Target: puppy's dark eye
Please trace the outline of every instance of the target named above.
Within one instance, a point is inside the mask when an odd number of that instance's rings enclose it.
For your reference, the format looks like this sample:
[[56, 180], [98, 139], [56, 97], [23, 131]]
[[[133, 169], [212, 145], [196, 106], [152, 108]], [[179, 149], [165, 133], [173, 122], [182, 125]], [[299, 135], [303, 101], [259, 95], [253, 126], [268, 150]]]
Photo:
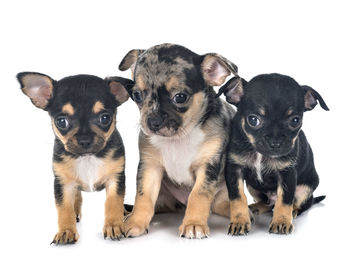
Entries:
[[138, 90], [137, 90], [133, 92], [133, 98], [136, 103], [141, 103], [143, 99], [142, 97], [142, 93]]
[[111, 119], [112, 119], [110, 114], [106, 112], [104, 114], [103, 112], [100, 116], [99, 121], [102, 126], [107, 126], [111, 123]]
[[251, 114], [251, 116], [250, 114], [247, 118], [247, 121], [250, 126], [254, 128], [260, 128], [262, 124], [262, 122], [260, 118], [256, 115]]
[[185, 103], [187, 100], [187, 95], [183, 93], [178, 93], [174, 96], [173, 100], [175, 103], [180, 104]]
[[295, 129], [300, 127], [302, 123], [302, 118], [299, 116], [293, 116], [289, 118], [289, 123], [288, 123], [290, 127], [290, 128]]
[[64, 130], [68, 129], [69, 127], [69, 121], [67, 116], [58, 116], [57, 118], [56, 116], [55, 123], [56, 125], [59, 129]]

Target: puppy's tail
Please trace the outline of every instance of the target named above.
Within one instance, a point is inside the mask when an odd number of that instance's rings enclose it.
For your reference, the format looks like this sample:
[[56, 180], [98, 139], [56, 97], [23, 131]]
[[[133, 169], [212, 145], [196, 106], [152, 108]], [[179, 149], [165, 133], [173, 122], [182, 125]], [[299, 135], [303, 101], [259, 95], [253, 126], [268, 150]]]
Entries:
[[313, 200], [312, 204], [316, 204], [324, 200], [326, 197], [325, 195], [321, 195], [323, 196], [314, 197]]

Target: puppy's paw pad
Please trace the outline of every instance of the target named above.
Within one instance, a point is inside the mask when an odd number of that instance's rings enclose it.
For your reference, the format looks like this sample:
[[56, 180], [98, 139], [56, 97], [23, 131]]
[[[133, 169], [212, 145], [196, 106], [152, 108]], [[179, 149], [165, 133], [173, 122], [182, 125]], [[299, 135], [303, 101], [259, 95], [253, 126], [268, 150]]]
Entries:
[[200, 239], [209, 237], [209, 227], [206, 225], [197, 225], [191, 224], [185, 225], [187, 224], [183, 224], [179, 227], [179, 231], [180, 237], [186, 237], [184, 238], [195, 239], [193, 238]]
[[112, 240], [120, 240], [124, 234], [124, 232], [123, 225], [117, 224], [105, 224], [104, 228], [103, 229], [104, 239], [109, 238]]
[[74, 230], [62, 230], [64, 231], [59, 231], [55, 236], [51, 244], [57, 244], [55, 245], [64, 244], [73, 244], [78, 240], [79, 236], [79, 234]]
[[273, 220], [270, 225], [269, 230], [270, 233], [281, 234], [289, 234], [293, 232], [294, 227], [292, 223], [288, 220], [284, 219], [279, 219], [281, 220]]

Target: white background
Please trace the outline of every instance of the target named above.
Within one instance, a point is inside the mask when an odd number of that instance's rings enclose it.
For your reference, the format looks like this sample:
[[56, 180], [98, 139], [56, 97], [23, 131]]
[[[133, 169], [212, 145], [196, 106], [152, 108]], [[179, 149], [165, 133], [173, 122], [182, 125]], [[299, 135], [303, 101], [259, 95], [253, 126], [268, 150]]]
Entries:
[[[0, 258], [0, 262], [43, 261], [57, 262], [98, 261], [114, 262], [123, 260], [187, 262], [192, 261], [219, 261], [233, 262], [257, 260], [263, 262], [286, 262], [331, 260], [338, 262], [349, 262], [348, 250], [349, 244], [349, 170], [349, 109], [348, 105], [350, 46], [349, 36], [350, 10], [345, 1], [193, 1], [55, 1], [4, 1], [0, 5], [0, 35], [1, 123]], [[240, 75], [248, 80], [257, 74], [275, 72], [291, 75], [301, 84], [310, 85], [322, 95], [331, 110], [327, 112], [318, 107], [305, 115], [303, 128], [314, 151], [315, 161], [321, 180], [315, 195], [326, 194], [327, 199], [294, 221], [295, 232], [287, 237], [268, 234], [269, 216], [260, 217], [248, 236], [234, 237], [226, 235], [228, 220], [215, 216], [210, 217], [211, 238], [203, 240], [187, 240], [178, 238], [177, 231], [183, 215], [162, 215], [155, 218], [147, 236], [114, 242], [102, 239], [104, 192], [83, 194], [83, 218], [78, 227], [80, 239], [76, 245], [59, 247], [49, 245], [57, 229], [56, 214], [53, 192], [53, 177], [51, 169], [51, 158], [54, 138], [47, 113], [34, 107], [20, 91], [15, 75], [21, 71], [37, 71], [47, 74], [56, 79], [79, 73], [93, 74], [102, 77], [114, 75], [130, 77], [130, 72], [118, 72], [118, 65], [125, 54], [132, 48], [146, 48], [165, 42], [181, 44], [198, 53], [216, 52], [228, 58], [238, 65]], [[126, 203], [134, 203], [136, 169], [138, 160], [137, 142], [138, 120], [138, 110], [131, 100], [119, 108], [117, 125], [126, 146], [127, 164]]]

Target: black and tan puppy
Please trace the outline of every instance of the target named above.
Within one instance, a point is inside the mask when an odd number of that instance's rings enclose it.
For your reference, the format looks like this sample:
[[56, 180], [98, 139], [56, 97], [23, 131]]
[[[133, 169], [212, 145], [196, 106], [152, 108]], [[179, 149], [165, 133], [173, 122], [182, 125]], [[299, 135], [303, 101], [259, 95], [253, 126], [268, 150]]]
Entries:
[[221, 85], [231, 73], [236, 74], [237, 68], [234, 64], [217, 54], [198, 55], [181, 46], [169, 44], [162, 44], [146, 50], [131, 50], [124, 58], [119, 67], [122, 71], [131, 68], [135, 85], [129, 92], [132, 98], [139, 107], [141, 115], [141, 128], [139, 139], [140, 160], [137, 177], [137, 191], [134, 209], [131, 215], [125, 223], [126, 236], [139, 236], [147, 231], [151, 220], [155, 212], [173, 211], [187, 207], [183, 221], [179, 229], [180, 235], [189, 238], [200, 238], [208, 236], [209, 232], [207, 221], [210, 211], [227, 216], [229, 204], [224, 179], [225, 150], [229, 136], [229, 124], [234, 114], [232, 107], [225, 102], [215, 97], [213, 86]]
[[219, 91], [224, 93], [228, 102], [237, 106], [237, 113], [233, 119], [230, 143], [228, 150], [225, 175], [230, 199], [231, 209], [229, 233], [237, 235], [249, 232], [251, 222], [249, 216], [247, 200], [243, 190], [243, 181], [245, 180], [249, 191], [257, 202], [250, 206], [252, 212], [258, 214], [273, 210], [273, 216], [269, 232], [274, 233], [290, 233], [293, 229], [292, 218], [298, 215], [307, 209], [313, 204], [322, 201], [326, 196], [313, 197], [313, 192], [319, 184], [319, 178], [315, 169], [312, 151], [301, 128], [304, 111], [313, 110], [319, 100], [322, 109], [329, 110], [321, 96], [314, 90], [307, 86], [300, 86], [292, 77], [276, 74], [258, 75], [248, 82], [239, 78], [230, 79]]
[[132, 81], [121, 78], [116, 78], [112, 81], [107, 81], [97, 77], [88, 75], [79, 75], [63, 78], [57, 82], [48, 76], [40, 73], [22, 72], [17, 75], [22, 91], [30, 98], [34, 105], [48, 112], [51, 118], [52, 125], [55, 135], [55, 139], [53, 159], [53, 170], [55, 177], [54, 188], [55, 198], [58, 215], [58, 231], [52, 242], [57, 244], [68, 243], [74, 243], [79, 237], [76, 227], [76, 220], [78, 223], [81, 216], [82, 195], [80, 191], [98, 191], [106, 188], [107, 198], [105, 204], [105, 222], [103, 230], [104, 236], [113, 239], [119, 239], [123, 232], [123, 204], [125, 188], [125, 177], [124, 172], [125, 160], [123, 142], [116, 128], [116, 108], [128, 99], [128, 94], [125, 89]]

